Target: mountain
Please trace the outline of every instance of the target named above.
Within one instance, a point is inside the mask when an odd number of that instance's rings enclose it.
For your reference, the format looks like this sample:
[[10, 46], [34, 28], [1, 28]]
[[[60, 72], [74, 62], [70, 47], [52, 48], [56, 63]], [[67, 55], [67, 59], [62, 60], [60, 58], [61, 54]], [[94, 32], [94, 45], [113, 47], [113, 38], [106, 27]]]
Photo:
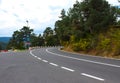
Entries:
[[8, 43], [11, 37], [0, 37], [0, 42]]

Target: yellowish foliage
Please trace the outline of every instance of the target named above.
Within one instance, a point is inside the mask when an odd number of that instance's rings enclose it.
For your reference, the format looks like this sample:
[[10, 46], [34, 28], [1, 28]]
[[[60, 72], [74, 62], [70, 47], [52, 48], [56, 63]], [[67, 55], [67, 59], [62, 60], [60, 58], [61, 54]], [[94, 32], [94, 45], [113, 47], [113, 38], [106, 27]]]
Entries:
[[80, 39], [80, 41], [76, 43], [73, 44], [73, 50], [76, 51], [82, 51], [80, 50], [84, 51], [87, 50], [90, 44], [90, 42], [86, 39]]

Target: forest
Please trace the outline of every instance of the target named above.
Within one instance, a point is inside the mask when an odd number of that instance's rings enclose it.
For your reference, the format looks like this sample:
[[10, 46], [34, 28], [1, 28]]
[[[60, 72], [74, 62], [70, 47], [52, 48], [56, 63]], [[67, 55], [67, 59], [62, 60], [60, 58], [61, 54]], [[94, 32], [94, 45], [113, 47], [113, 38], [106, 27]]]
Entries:
[[24, 49], [28, 48], [25, 46], [25, 42], [26, 40], [30, 47], [41, 46], [56, 46], [60, 45], [64, 46], [63, 50], [74, 52], [89, 54], [98, 56], [99, 55], [105, 57], [111, 57], [120, 58], [120, 22], [119, 18], [120, 14], [120, 8], [115, 6], [111, 6], [107, 1], [103, 0], [82, 0], [82, 2], [76, 1], [74, 5], [66, 11], [65, 9], [62, 9], [58, 20], [55, 23], [54, 29], [48, 26], [44, 31], [43, 34], [39, 34], [39, 36], [32, 32], [35, 31], [29, 27], [25, 26], [23, 26], [23, 28], [14, 32], [10, 41], [7, 47], [7, 49]]

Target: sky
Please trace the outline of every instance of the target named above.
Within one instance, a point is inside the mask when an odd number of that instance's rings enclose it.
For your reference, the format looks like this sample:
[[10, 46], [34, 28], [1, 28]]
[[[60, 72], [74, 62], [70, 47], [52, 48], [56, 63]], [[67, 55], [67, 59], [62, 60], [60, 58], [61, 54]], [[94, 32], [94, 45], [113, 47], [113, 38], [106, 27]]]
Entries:
[[[0, 0], [0, 37], [11, 37], [14, 31], [19, 30], [22, 28], [24, 27], [22, 26], [27, 26], [27, 24], [26, 20], [28, 20], [28, 26], [32, 29], [34, 29], [34, 33], [38, 34], [36, 35], [43, 33], [43, 31], [44, 31], [46, 27], [51, 27], [53, 30], [55, 22], [59, 19], [60, 13], [62, 9], [65, 9], [66, 11], [71, 7], [72, 7], [76, 0]], [[115, 5], [119, 6], [120, 4], [117, 0], [107, 0], [111, 5]], [[82, 0], [77, 0], [80, 1]]]

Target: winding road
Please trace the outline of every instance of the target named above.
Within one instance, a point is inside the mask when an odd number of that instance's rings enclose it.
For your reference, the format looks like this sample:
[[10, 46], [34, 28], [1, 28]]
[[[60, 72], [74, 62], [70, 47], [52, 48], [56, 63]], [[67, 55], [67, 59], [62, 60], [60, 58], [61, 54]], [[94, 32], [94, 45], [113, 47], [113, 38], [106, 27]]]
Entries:
[[14, 52], [0, 53], [0, 83], [120, 83], [120, 60], [110, 59], [103, 58], [99, 57], [93, 57], [93, 56], [71, 53], [66, 52], [59, 50], [59, 47], [45, 47], [41, 48], [35, 49], [29, 51], [19, 52]]

